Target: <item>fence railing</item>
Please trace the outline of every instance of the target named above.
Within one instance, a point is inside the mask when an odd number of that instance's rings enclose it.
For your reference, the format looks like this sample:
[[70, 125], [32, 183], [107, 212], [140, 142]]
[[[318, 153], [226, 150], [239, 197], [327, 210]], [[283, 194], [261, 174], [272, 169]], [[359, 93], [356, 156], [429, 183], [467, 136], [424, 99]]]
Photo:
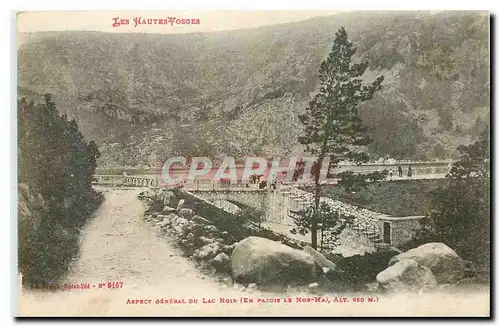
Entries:
[[95, 175], [94, 177], [93, 184], [98, 185], [124, 186], [134, 186], [153, 187], [158, 186], [158, 182], [155, 177], [147, 176], [134, 176], [112, 175]]

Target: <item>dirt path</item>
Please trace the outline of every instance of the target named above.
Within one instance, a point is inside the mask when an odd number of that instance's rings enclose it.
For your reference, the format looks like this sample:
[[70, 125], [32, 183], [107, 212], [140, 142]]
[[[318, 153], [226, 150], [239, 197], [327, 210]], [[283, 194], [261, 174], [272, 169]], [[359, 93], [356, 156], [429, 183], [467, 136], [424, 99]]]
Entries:
[[158, 238], [157, 234], [143, 219], [144, 207], [137, 198], [138, 189], [130, 190], [113, 190], [106, 192], [106, 199], [87, 228], [82, 240], [81, 255], [70, 275], [70, 280], [75, 282], [88, 280], [89, 282], [110, 281], [120, 281], [130, 285], [140, 285], [147, 284], [155, 286], [167, 281], [180, 281], [201, 282], [208, 284], [190, 262], [183, 258], [175, 248], [163, 239]]
[[[104, 189], [105, 200], [85, 229], [81, 242], [80, 256], [70, 269], [66, 283], [90, 283], [91, 290], [71, 290], [52, 294], [34, 293], [25, 293], [26, 298], [41, 303], [26, 309], [43, 314], [56, 314], [62, 311], [71, 314], [97, 315], [116, 314], [115, 300], [120, 297], [119, 302], [125, 305], [128, 299], [150, 299], [154, 302], [158, 298], [185, 297], [194, 292], [198, 298], [204, 294], [208, 297], [221, 293], [223, 287], [205, 276], [194, 267], [193, 263], [182, 257], [179, 251], [163, 238], [159, 238], [156, 232], [143, 219], [144, 205], [136, 198], [141, 189]], [[123, 282], [123, 289], [99, 289], [99, 282]], [[130, 311], [122, 312], [125, 307], [117, 312], [130, 314], [141, 305], [129, 305]], [[166, 290], [160, 294], [158, 290]]]
[[[143, 219], [144, 206], [136, 197], [142, 189], [106, 189], [105, 200], [85, 229], [82, 236], [80, 256], [71, 268], [67, 280], [72, 283], [90, 283], [90, 289], [76, 289], [52, 293], [32, 292], [21, 292], [18, 303], [19, 316], [296, 316], [312, 315], [325, 316], [445, 315], [449, 314], [462, 315], [487, 314], [488, 294], [467, 294], [463, 296], [440, 296], [431, 294], [427, 296], [399, 295], [394, 298], [386, 298], [377, 303], [326, 304], [310, 303], [298, 303], [295, 297], [308, 294], [264, 294], [250, 290], [242, 291], [233, 287], [226, 287], [205, 276], [164, 237], [160, 237]], [[123, 282], [123, 288], [118, 289], [98, 288], [101, 282]], [[156, 302], [161, 300], [184, 299], [187, 304], [165, 304]], [[280, 299], [280, 303], [256, 302], [260, 299]], [[254, 298], [254, 303], [241, 304], [242, 297]], [[147, 304], [127, 304], [131, 300], [146, 300]], [[222, 304], [221, 299], [234, 299], [236, 303]], [[293, 298], [293, 303], [284, 303], [284, 296]], [[197, 299], [199, 303], [189, 304], [189, 299]], [[436, 306], [436, 300], [442, 305], [442, 311]]]

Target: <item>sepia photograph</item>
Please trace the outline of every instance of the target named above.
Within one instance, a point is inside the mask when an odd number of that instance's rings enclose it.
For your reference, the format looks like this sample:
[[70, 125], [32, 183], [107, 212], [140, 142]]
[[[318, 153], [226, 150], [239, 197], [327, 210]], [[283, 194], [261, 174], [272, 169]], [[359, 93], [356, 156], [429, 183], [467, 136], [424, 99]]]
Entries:
[[11, 218], [16, 226], [17, 317], [491, 317], [491, 210], [490, 15], [489, 11], [284, 11], [28, 11], [15, 14], [16, 102], [13, 106], [17, 122], [17, 215]]

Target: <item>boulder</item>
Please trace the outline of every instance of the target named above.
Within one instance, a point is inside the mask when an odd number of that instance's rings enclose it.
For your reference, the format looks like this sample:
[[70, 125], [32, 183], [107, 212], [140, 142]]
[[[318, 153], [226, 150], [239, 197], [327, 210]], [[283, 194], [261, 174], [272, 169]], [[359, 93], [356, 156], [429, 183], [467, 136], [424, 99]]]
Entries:
[[212, 223], [207, 219], [198, 215], [194, 215], [192, 219], [193, 222], [204, 225], [208, 225]]
[[169, 221], [167, 220], [163, 221], [159, 221], [155, 223], [155, 226], [160, 229], [163, 229], [169, 226]]
[[172, 228], [177, 235], [182, 235], [184, 232], [184, 225], [188, 224], [189, 222], [187, 219], [179, 217], [173, 219], [171, 223]]
[[[196, 237], [201, 237], [203, 236], [205, 232], [202, 225], [191, 222], [193, 221], [188, 221], [188, 223], [184, 224], [183, 227], [183, 235], [187, 235], [188, 233], [192, 233]], [[216, 239], [215, 240], [210, 238], [211, 242], [209, 243], [216, 242], [214, 241], [219, 242], [221, 241]]]
[[222, 231], [221, 236], [221, 237], [226, 243], [230, 242], [232, 238], [228, 231]]
[[169, 206], [164, 206], [162, 210], [162, 213], [167, 214], [172, 213], [176, 211], [175, 209]]
[[219, 237], [220, 233], [216, 226], [212, 225], [206, 225], [202, 228], [204, 228], [205, 236], [213, 238]]
[[202, 244], [206, 245], [212, 243], [216, 242], [215, 241], [214, 239], [205, 237], [206, 236], [201, 236], [198, 239]]
[[453, 283], [464, 277], [465, 263], [451, 248], [442, 243], [428, 243], [394, 256], [389, 262], [389, 266], [405, 259], [411, 259], [428, 268], [432, 271], [438, 283]]
[[224, 253], [220, 253], [214, 257], [211, 262], [211, 263], [215, 268], [217, 272], [229, 272], [230, 268], [230, 259], [228, 255]]
[[184, 218], [188, 219], [192, 218], [194, 214], [192, 209], [186, 208], [181, 208], [178, 212], [179, 215]]
[[316, 282], [312, 283], [311, 282], [308, 286], [308, 288], [312, 289], [314, 288], [318, 288], [319, 286], [320, 285]]
[[192, 223], [191, 225], [191, 229], [194, 235], [197, 237], [203, 236], [204, 232], [203, 226], [199, 224], [195, 223]]
[[312, 256], [317, 264], [322, 268], [326, 267], [327, 268], [332, 271], [335, 270], [336, 266], [334, 263], [329, 260], [322, 254], [318, 251], [309, 246], [307, 246], [302, 250], [304, 251]]
[[191, 233], [189, 233], [189, 234], [179, 240], [179, 245], [186, 255], [190, 256], [194, 254], [195, 250], [199, 247], [199, 243], [195, 236]]
[[160, 221], [167, 220], [168, 220], [168, 215], [159, 214], [156, 216], [156, 220]]
[[223, 252], [229, 255], [231, 254], [235, 247], [235, 244], [230, 244], [232, 245], [224, 245], [223, 250]]
[[231, 255], [231, 263], [233, 278], [237, 281], [248, 283], [257, 283], [260, 285], [285, 284], [306, 285], [314, 281], [316, 275], [315, 262], [313, 257], [309, 254], [303, 251], [294, 249], [280, 243], [263, 238], [251, 236], [237, 243], [234, 248]]
[[216, 242], [205, 245], [199, 249], [194, 252], [193, 257], [196, 260], [200, 261], [205, 260], [209, 260], [213, 258], [218, 254], [222, 252], [223, 246], [223, 245], [217, 242]]
[[163, 190], [158, 193], [157, 197], [165, 206], [169, 206], [170, 205], [173, 198], [175, 198], [175, 194], [171, 191], [167, 190]]
[[193, 229], [193, 225], [189, 220], [188, 222], [182, 225], [182, 236], [187, 236], [189, 234], [193, 234], [194, 236]]
[[180, 199], [177, 206], [177, 210], [181, 210], [179, 209], [183, 208], [185, 201], [185, 199], [181, 199], [181, 201]]
[[419, 265], [417, 261], [410, 259], [402, 259], [381, 272], [376, 276], [376, 280], [381, 290], [391, 292], [413, 292], [417, 293], [423, 289], [431, 289], [436, 287], [438, 283], [431, 270], [425, 266]]
[[166, 215], [168, 220], [172, 221], [176, 219], [181, 218], [175, 213], [171, 213], [167, 215]]
[[154, 190], [148, 189], [144, 191], [143, 191], [138, 194], [138, 197], [142, 199], [145, 198], [152, 198], [156, 195]]

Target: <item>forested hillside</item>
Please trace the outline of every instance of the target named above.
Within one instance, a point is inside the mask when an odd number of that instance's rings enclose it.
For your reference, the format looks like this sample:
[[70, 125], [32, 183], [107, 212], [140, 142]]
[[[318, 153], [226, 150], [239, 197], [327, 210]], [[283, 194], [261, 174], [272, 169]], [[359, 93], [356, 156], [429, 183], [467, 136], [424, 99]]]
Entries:
[[385, 156], [410, 159], [446, 158], [452, 156], [456, 145], [473, 142], [482, 128], [489, 123], [489, 23], [487, 14], [450, 12], [435, 14], [414, 12], [400, 13], [383, 13], [352, 12], [293, 23], [226, 32], [173, 35], [135, 34], [117, 34], [94, 32], [56, 32], [22, 35], [18, 54], [20, 95], [28, 97], [48, 93], [53, 94], [59, 110], [77, 121], [86, 139], [96, 141], [102, 154], [99, 164], [103, 167], [132, 166], [149, 167], [172, 155], [284, 155], [302, 151], [297, 141], [301, 126], [298, 118], [316, 87], [316, 75], [321, 61], [329, 51], [336, 29], [345, 25], [349, 37], [358, 48], [357, 59], [370, 61], [367, 81], [383, 73], [385, 78], [383, 91], [362, 107], [361, 114], [374, 141], [369, 147], [374, 157]]
[[24, 98], [18, 101], [18, 196], [18, 267], [23, 276], [23, 285], [30, 287], [39, 283], [54, 284], [67, 272], [68, 266], [78, 253], [80, 231], [101, 200], [102, 195], [94, 190], [91, 184], [99, 154], [96, 144], [92, 141], [87, 143], [74, 120], [68, 121], [65, 116], [60, 114], [48, 93], [39, 104]]

